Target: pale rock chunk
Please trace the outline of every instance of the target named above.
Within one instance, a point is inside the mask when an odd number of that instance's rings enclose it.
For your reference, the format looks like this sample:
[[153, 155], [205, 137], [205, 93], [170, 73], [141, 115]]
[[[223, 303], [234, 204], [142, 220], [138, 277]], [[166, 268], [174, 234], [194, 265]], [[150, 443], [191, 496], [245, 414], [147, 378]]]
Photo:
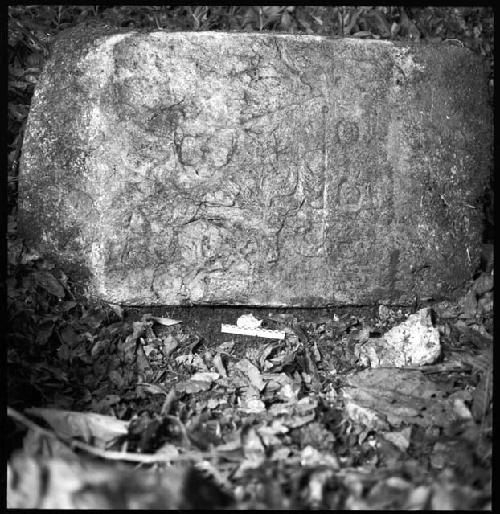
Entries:
[[420, 366], [434, 363], [439, 357], [441, 353], [441, 348], [439, 330], [434, 326], [433, 317], [433, 310], [425, 308], [412, 315], [404, 322], [392, 328], [382, 338], [370, 338], [364, 344], [358, 345], [357, 352], [361, 363], [373, 367], [389, 367]]

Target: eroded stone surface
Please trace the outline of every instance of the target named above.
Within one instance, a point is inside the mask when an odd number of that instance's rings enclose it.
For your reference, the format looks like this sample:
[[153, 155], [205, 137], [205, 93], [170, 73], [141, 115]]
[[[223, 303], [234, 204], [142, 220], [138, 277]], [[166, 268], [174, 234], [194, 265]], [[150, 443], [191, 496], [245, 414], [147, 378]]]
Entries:
[[309, 306], [410, 302], [416, 292], [423, 296], [447, 296], [468, 279], [478, 260], [481, 231], [481, 197], [490, 161], [491, 119], [483, 68], [470, 51], [452, 46], [397, 46], [390, 42], [271, 34], [197, 32], [185, 33], [149, 32], [91, 33], [76, 30], [63, 35], [55, 45], [34, 96], [24, 143], [20, 182], [20, 227], [26, 238], [89, 287], [89, 292], [111, 302], [130, 304], [174, 304], [197, 303]]

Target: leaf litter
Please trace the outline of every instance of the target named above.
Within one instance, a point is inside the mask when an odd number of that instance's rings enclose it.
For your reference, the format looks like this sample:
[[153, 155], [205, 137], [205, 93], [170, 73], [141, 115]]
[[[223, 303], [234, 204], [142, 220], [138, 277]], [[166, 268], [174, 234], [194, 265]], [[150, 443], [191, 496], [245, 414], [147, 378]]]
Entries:
[[[480, 274], [459, 303], [435, 302], [416, 311], [382, 305], [375, 309], [300, 310], [193, 308], [135, 309], [90, 302], [73, 294], [68, 278], [24, 247], [10, 258], [8, 355], [9, 449], [7, 498], [9, 507], [68, 508], [288, 508], [369, 509], [378, 508], [489, 508], [491, 504], [492, 376], [492, 303], [481, 301], [493, 292], [492, 272]], [[252, 332], [245, 335], [220, 331], [225, 324]], [[40, 483], [41, 471], [50, 477], [49, 486]], [[285, 339], [266, 337], [274, 331]]]

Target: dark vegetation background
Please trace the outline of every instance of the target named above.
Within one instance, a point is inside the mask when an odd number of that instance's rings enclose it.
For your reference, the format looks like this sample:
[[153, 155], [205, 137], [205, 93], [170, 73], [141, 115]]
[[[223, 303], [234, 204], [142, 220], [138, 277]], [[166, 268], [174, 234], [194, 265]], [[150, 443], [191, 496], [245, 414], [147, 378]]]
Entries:
[[[32, 5], [28, 6], [8, 6], [8, 58], [9, 64], [8, 99], [8, 233], [15, 233], [17, 214], [17, 175], [24, 131], [32, 94], [45, 60], [49, 54], [50, 42], [62, 30], [81, 24], [177, 31], [202, 31], [211, 30], [234, 31], [267, 31], [410, 41], [417, 43], [445, 43], [463, 46], [484, 57], [489, 76], [490, 91], [493, 103], [494, 41], [494, 14], [492, 6], [472, 7], [330, 6], [211, 6], [111, 6]], [[490, 187], [485, 193], [485, 222], [484, 243], [493, 242], [493, 172]]]

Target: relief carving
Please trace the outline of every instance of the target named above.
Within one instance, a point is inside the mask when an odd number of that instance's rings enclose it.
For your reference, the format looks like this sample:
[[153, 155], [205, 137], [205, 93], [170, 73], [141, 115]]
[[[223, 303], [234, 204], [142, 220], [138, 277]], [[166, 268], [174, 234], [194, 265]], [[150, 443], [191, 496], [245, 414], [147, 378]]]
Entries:
[[359, 129], [358, 124], [354, 121], [345, 119], [341, 119], [336, 126], [336, 131], [338, 139], [342, 145], [349, 145], [357, 142], [359, 138]]

